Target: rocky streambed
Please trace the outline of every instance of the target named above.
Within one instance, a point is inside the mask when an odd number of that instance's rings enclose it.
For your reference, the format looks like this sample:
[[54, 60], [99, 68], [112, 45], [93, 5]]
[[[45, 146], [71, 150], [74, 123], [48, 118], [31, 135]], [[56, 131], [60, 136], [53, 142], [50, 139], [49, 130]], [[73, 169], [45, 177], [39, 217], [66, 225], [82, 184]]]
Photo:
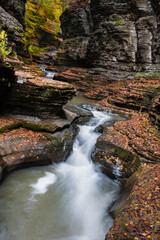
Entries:
[[[71, 105], [67, 105], [63, 108], [64, 99], [69, 100], [75, 93], [73, 86], [68, 83], [64, 83], [59, 81], [56, 82], [47, 78], [40, 72], [36, 66], [31, 66], [19, 67], [20, 63], [16, 63], [17, 72], [12, 71], [12, 78], [16, 83], [17, 86], [24, 89], [23, 95], [20, 95], [20, 102], [19, 109], [15, 110], [12, 105], [8, 108], [8, 104], [4, 100], [3, 111], [1, 117], [1, 124], [0, 135], [1, 141], [0, 146], [1, 180], [10, 172], [17, 169], [29, 167], [46, 165], [54, 163], [58, 163], [65, 160], [72, 150], [73, 142], [77, 134], [78, 129], [77, 125], [87, 122], [93, 116], [86, 107], [81, 108]], [[151, 161], [153, 155], [158, 161], [158, 151], [154, 154], [156, 146], [159, 147], [156, 138], [154, 140], [156, 144], [150, 145], [151, 151], [143, 147], [142, 142], [133, 137], [139, 132], [143, 133], [143, 129], [147, 127], [150, 133], [148, 136], [144, 131], [143, 135], [147, 142], [148, 137], [153, 139], [152, 136], [156, 130], [148, 125], [147, 118], [143, 118], [144, 114], [140, 112], [140, 117], [128, 109], [127, 115], [119, 113], [119, 117], [115, 112], [113, 119], [105, 124], [100, 125], [95, 131], [102, 135], [98, 137], [94, 151], [92, 153], [92, 159], [96, 167], [97, 173], [100, 168], [102, 172], [113, 180], [120, 183], [121, 187], [118, 199], [109, 209], [110, 213], [114, 218], [128, 200], [133, 196], [130, 193], [134, 184], [137, 180], [138, 175], [137, 171], [140, 165], [140, 161], [137, 155], [137, 153], [147, 160], [149, 155]], [[91, 72], [87, 73], [86, 69], [82, 69], [84, 75], [82, 74], [83, 79], [78, 80], [76, 84], [77, 89], [81, 90], [87, 95], [98, 100], [97, 95], [105, 99], [99, 104], [107, 108], [114, 109], [113, 105], [108, 102], [106, 96], [99, 92], [100, 86], [103, 86], [102, 92], [114, 94], [113, 87], [116, 82], [106, 86], [104, 82]], [[2, 83], [1, 88], [9, 93], [4, 96], [8, 97], [9, 101], [13, 98], [15, 91], [17, 91], [17, 99], [19, 98], [19, 91], [15, 90], [15, 84], [12, 89], [12, 81]], [[71, 69], [71, 76], [74, 78], [68, 77], [68, 71], [65, 77], [71, 80], [70, 83], [74, 83], [75, 79], [79, 78], [79, 69]], [[89, 88], [89, 81], [86, 75], [95, 76], [92, 87]], [[34, 101], [40, 105], [44, 101], [42, 112], [34, 106], [32, 106]], [[55, 112], [50, 113], [47, 109], [47, 104], [51, 106], [55, 104]], [[58, 103], [50, 96], [58, 93]], [[62, 79], [63, 73], [54, 77], [58, 80]], [[135, 139], [136, 143], [141, 145], [139, 148], [131, 139]], [[65, 98], [60, 92], [66, 91]], [[28, 88], [30, 93], [27, 100], [27, 92]], [[87, 100], [83, 98], [82, 102], [84, 105]], [[105, 111], [100, 106], [98, 111]], [[77, 104], [76, 97], [73, 102]], [[38, 97], [41, 92], [43, 97]], [[58, 84], [56, 89], [54, 84]], [[9, 113], [5, 109], [10, 109]], [[59, 100], [62, 96], [63, 101]], [[136, 125], [139, 120], [140, 124]], [[49, 90], [52, 94], [48, 94]], [[16, 104], [16, 100], [12, 102]], [[113, 99], [116, 101], [116, 97]], [[31, 109], [35, 109], [33, 112]]]
[[[49, 186], [55, 183], [60, 174], [61, 187], [58, 191], [64, 187], [63, 185], [68, 186], [64, 193], [62, 199], [60, 197], [59, 201], [62, 205], [61, 200], [65, 200], [65, 205], [69, 207], [66, 214], [68, 216], [70, 210], [71, 224], [74, 216], [76, 217], [74, 221], [80, 224], [80, 235], [76, 236], [78, 229], [74, 226], [74, 232], [67, 226], [67, 233], [64, 228], [64, 234], [73, 234], [75, 239], [81, 239], [81, 235], [87, 239], [93, 239], [93, 233], [94, 233], [94, 239], [104, 238], [105, 230], [102, 230], [103, 226], [109, 229], [111, 222], [110, 214], [114, 217], [119, 208], [121, 208], [125, 201], [124, 193], [128, 195], [133, 185], [135, 178], [133, 173], [137, 171], [139, 167], [139, 159], [130, 153], [113, 145], [106, 141], [105, 144], [98, 136], [103, 135], [104, 130], [117, 121], [125, 120], [125, 116], [119, 116], [111, 112], [100, 109], [92, 108], [88, 105], [83, 105], [81, 108], [73, 105], [68, 105], [63, 108], [66, 115], [72, 117], [72, 121], [60, 131], [60, 129], [52, 133], [47, 130], [46, 132], [38, 133], [21, 128], [1, 134], [4, 138], [1, 142], [1, 150], [3, 150], [2, 160], [5, 164], [2, 174], [6, 174], [14, 169], [40, 165], [46, 165], [50, 163], [54, 163], [63, 162], [55, 167], [55, 172], [51, 174], [52, 165], [45, 169], [45, 177], [41, 175], [42, 169], [36, 170], [29, 170], [38, 176], [41, 176], [38, 180], [36, 184], [27, 183], [35, 189], [32, 195], [33, 199], [30, 199], [30, 207], [24, 206], [27, 212], [31, 210], [35, 213], [35, 202], [42, 204], [42, 197], [48, 190]], [[12, 210], [11, 212], [10, 221], [6, 220], [2, 223], [3, 229], [0, 235], [8, 238], [15, 235], [12, 222]], [[89, 204], [92, 211], [86, 210], [86, 219], [79, 209]], [[36, 240], [37, 232], [42, 237], [44, 233], [42, 225], [38, 232], [33, 231]], [[5, 185], [12, 177], [3, 184], [4, 188], [2, 191], [2, 206], [5, 192]], [[100, 216], [104, 214], [105, 209], [105, 222], [102, 224]], [[94, 165], [88, 161], [91, 151]], [[72, 151], [72, 146], [79, 126], [80, 131], [74, 143]], [[74, 191], [75, 184], [79, 190], [77, 196]], [[51, 209], [57, 204], [55, 198], [50, 208]], [[94, 136], [99, 139], [95, 148], [93, 144], [97, 141], [93, 137]], [[46, 200], [43, 204], [52, 201], [48, 199], [46, 193]], [[64, 162], [71, 151], [72, 152], [66, 163]], [[7, 216], [3, 212], [2, 217], [7, 219]], [[46, 217], [50, 219], [50, 215], [49, 211]], [[96, 223], [96, 227], [94, 232], [92, 228]], [[113, 180], [109, 180], [106, 176], [110, 176]], [[18, 194], [19, 190], [16, 185], [15, 188]], [[20, 235], [24, 229], [20, 227]], [[71, 160], [79, 161], [73, 164]], [[13, 118], [8, 119], [12, 124]], [[70, 209], [70, 202], [74, 204]], [[12, 186], [12, 181], [18, 183], [16, 179], [11, 181]], [[4, 229], [10, 225], [9, 230]], [[92, 200], [92, 205], [87, 201]], [[26, 229], [29, 223], [25, 223]], [[17, 172], [18, 178], [21, 174]], [[91, 215], [96, 211], [94, 217]], [[5, 203], [9, 202], [8, 197]], [[43, 212], [44, 217], [47, 211]], [[98, 119], [98, 124], [94, 121]], [[7, 144], [3, 145], [3, 140]], [[68, 170], [70, 174], [66, 176]], [[64, 182], [65, 176], [68, 177]], [[69, 190], [72, 185], [72, 191]], [[60, 228], [59, 224], [56, 230]], [[100, 171], [101, 168], [104, 176]], [[59, 222], [64, 225], [63, 221]], [[70, 240], [71, 236], [67, 235]], [[56, 191], [55, 196], [58, 196]], [[52, 219], [53, 223], [56, 220]], [[97, 195], [95, 200], [95, 194]], [[70, 200], [70, 194], [72, 197]], [[25, 188], [28, 189], [27, 185]]]
[[[33, 66], [34, 71], [30, 71], [31, 67], [24, 66], [12, 73], [12, 78], [5, 76], [5, 80], [1, 86], [1, 91], [5, 90], [8, 94], [6, 95], [2, 106], [0, 122], [0, 159], [1, 181], [12, 171], [24, 168], [39, 166], [64, 162], [72, 151], [73, 143], [78, 132], [78, 126], [87, 122], [93, 117], [89, 105], [85, 105], [86, 99], [83, 98], [81, 108], [76, 105], [68, 104], [64, 106], [65, 101], [69, 100], [75, 93], [73, 86], [69, 84], [49, 79], [42, 75], [36, 66]], [[99, 108], [99, 115], [104, 112], [112, 116], [111, 120], [99, 125], [95, 130], [95, 134], [101, 135], [98, 139], [95, 149], [92, 150], [92, 159], [95, 165], [95, 173], [98, 174], [101, 170], [104, 174], [104, 176], [108, 176], [114, 181], [120, 184], [120, 190], [118, 194], [118, 202], [116, 197], [108, 210], [114, 218], [116, 213], [123, 205], [126, 198], [129, 194], [136, 178], [134, 173], [138, 170], [140, 162], [138, 157], [127, 151], [117, 147], [108, 141], [104, 141], [102, 136], [104, 135], [107, 128], [112, 126], [117, 121], [121, 121], [126, 119], [125, 115], [120, 116]], [[54, 106], [55, 112], [51, 112], [47, 106]], [[73, 98], [73, 103], [77, 103], [77, 98]], [[56, 102], [52, 96], [58, 96]], [[43, 106], [40, 110], [36, 106]], [[44, 97], [39, 96], [40, 92]], [[14, 84], [12, 86], [11, 78]], [[34, 102], [37, 104], [33, 107]], [[78, 99], [78, 103], [82, 101]], [[15, 63], [19, 65], [21, 63]], [[17, 103], [17, 108], [15, 107]]]

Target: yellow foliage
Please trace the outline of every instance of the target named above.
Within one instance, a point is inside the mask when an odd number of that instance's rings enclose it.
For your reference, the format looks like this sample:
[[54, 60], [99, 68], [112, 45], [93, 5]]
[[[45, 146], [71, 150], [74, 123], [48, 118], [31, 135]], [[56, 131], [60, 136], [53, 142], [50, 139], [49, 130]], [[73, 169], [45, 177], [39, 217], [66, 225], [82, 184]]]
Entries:
[[4, 61], [5, 61], [5, 57], [9, 55], [12, 51], [12, 49], [10, 48], [8, 48], [7, 33], [3, 30], [1, 30], [0, 33], [0, 52], [1, 60]]
[[60, 16], [64, 10], [70, 0], [28, 0], [26, 4], [25, 26], [25, 42], [27, 47], [34, 44], [38, 46], [40, 46], [40, 40], [43, 33], [44, 35], [44, 31], [52, 34], [55, 39], [55, 40], [59, 38], [60, 28], [60, 19], [59, 21]]

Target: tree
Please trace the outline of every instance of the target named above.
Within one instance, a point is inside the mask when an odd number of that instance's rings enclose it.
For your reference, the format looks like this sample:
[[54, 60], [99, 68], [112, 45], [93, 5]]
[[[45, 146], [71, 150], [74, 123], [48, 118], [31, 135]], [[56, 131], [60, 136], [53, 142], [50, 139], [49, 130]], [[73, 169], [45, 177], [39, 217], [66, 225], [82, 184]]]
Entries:
[[66, 7], [68, 6], [69, 0], [28, 0], [26, 4], [25, 26], [25, 42], [27, 47], [32, 51], [35, 46], [39, 47], [43, 47], [48, 45], [52, 45], [56, 44], [59, 39], [61, 30], [60, 29], [60, 19], [59, 21], [60, 16]]

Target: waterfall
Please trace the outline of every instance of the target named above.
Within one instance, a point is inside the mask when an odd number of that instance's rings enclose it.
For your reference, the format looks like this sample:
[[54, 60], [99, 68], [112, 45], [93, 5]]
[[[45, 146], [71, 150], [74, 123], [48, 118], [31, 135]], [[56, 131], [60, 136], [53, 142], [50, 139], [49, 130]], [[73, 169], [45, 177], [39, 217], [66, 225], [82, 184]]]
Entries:
[[[66, 162], [56, 164], [46, 167], [20, 171], [13, 175], [5, 181], [1, 188], [0, 196], [1, 200], [0, 205], [0, 214], [2, 217], [3, 223], [0, 227], [1, 232], [0, 237], [1, 240], [87, 240], [104, 240], [106, 233], [112, 225], [113, 221], [108, 212], [109, 208], [118, 195], [119, 186], [99, 171], [96, 171], [95, 166], [92, 162], [91, 155], [97, 140], [100, 135], [96, 130], [98, 126], [112, 120], [112, 115], [104, 112], [92, 109], [93, 118], [87, 123], [79, 127], [79, 132], [74, 142], [72, 151]], [[18, 204], [13, 199], [14, 191], [16, 191]], [[7, 210], [7, 214], [4, 214], [4, 208]], [[17, 208], [21, 209], [16, 213]], [[27, 180], [22, 182], [22, 178]], [[15, 203], [14, 207], [10, 206]], [[19, 178], [14, 179], [14, 176]], [[11, 188], [15, 186], [14, 190]]]

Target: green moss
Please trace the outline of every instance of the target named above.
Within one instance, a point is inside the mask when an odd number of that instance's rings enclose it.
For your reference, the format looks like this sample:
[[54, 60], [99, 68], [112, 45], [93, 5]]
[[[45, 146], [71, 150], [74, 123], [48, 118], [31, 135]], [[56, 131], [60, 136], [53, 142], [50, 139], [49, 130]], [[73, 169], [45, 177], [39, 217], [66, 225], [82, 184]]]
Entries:
[[21, 122], [13, 124], [0, 128], [0, 133], [9, 132], [7, 131], [12, 131], [14, 129], [18, 129], [16, 128], [22, 127], [22, 123]]
[[153, 87], [152, 85], [151, 90], [159, 95], [160, 93], [160, 87], [154, 86]]
[[5, 31], [0, 29], [0, 57], [3, 62], [4, 62], [6, 57], [12, 52], [12, 48], [10, 48], [8, 47], [7, 34]]
[[35, 131], [39, 131], [37, 132], [41, 131], [50, 132], [56, 132], [54, 131], [58, 128], [57, 125], [50, 125], [39, 123], [28, 122], [23, 120], [22, 121], [22, 126], [27, 129]]
[[136, 75], [136, 77], [160, 77], [160, 72], [155, 72], [151, 71], [153, 72], [143, 72]]
[[57, 145], [61, 144], [61, 141], [56, 137], [49, 133], [43, 133], [43, 134], [47, 139], [48, 140], [54, 142], [56, 142], [56, 146]]
[[98, 96], [97, 98], [98, 100], [102, 100], [104, 98], [102, 96]]
[[41, 95], [42, 98], [49, 98], [54, 94], [54, 90], [51, 88], [49, 88], [45, 90]]

